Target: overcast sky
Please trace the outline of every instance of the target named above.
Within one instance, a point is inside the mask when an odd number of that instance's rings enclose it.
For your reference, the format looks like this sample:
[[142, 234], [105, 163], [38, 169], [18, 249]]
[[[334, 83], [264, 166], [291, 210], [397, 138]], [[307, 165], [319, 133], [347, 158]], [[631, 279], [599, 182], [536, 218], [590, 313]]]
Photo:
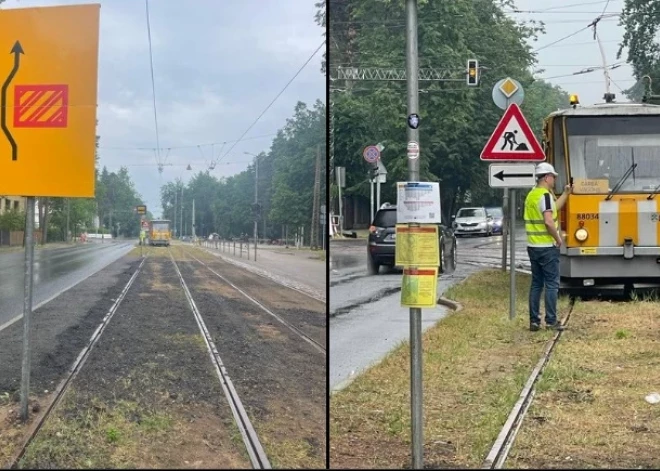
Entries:
[[[161, 151], [160, 160], [167, 164], [160, 175], [156, 163], [156, 140], [145, 4], [145, 0], [101, 0], [97, 2], [68, 0], [6, 0], [1, 8], [44, 6], [86, 3], [101, 3], [98, 99], [98, 133], [100, 137], [100, 162], [113, 172], [126, 165], [136, 186], [154, 216], [161, 216], [160, 186], [181, 176], [187, 181], [198, 171], [207, 169], [212, 159], [223, 156], [277, 95], [323, 41], [323, 29], [314, 22], [314, 0], [149, 0], [158, 125]], [[292, 115], [297, 101], [302, 101], [311, 106], [316, 99], [325, 100], [325, 76], [320, 73], [320, 66], [324, 46], [241, 142], [220, 160], [211, 174], [217, 177], [234, 175], [246, 169], [253, 157], [243, 152], [257, 153], [269, 150], [274, 135]], [[189, 163], [194, 171], [184, 170]]]
[[[602, 67], [603, 63], [598, 43], [594, 38], [592, 28], [583, 29], [605, 11], [605, 16], [621, 12], [625, 0], [548, 0], [516, 0], [517, 10], [536, 12], [534, 13], [515, 13], [510, 16], [520, 19], [544, 20], [547, 33], [542, 35], [533, 45], [538, 51], [538, 68], [546, 70], [535, 77], [547, 78], [550, 83], [561, 86], [569, 93], [577, 93], [582, 104], [602, 103], [605, 90], [605, 79], [602, 69], [573, 76], [569, 75], [589, 67]], [[619, 16], [601, 19], [597, 28], [609, 67], [621, 62], [620, 67], [610, 70], [611, 92], [616, 94], [616, 101], [627, 101], [621, 90], [629, 89], [635, 83], [630, 65], [625, 64], [627, 50], [624, 51], [620, 60], [615, 59], [625, 29], [618, 25]]]

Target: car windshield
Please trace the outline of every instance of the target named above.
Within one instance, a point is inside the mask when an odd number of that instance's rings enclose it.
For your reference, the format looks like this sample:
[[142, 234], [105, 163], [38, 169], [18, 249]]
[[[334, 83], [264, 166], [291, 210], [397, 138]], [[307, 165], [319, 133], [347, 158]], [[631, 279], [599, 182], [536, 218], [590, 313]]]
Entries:
[[479, 208], [466, 208], [459, 210], [459, 211], [456, 217], [458, 218], [477, 217], [483, 218], [485, 217], [484, 210]]
[[629, 192], [652, 191], [660, 182], [660, 135], [657, 130], [660, 125], [660, 116], [614, 116], [606, 118], [577, 118], [567, 120], [568, 143], [571, 162], [571, 173], [575, 181], [574, 193], [608, 193], [634, 163], [638, 165], [620, 189], [621, 192]]
[[488, 215], [493, 217], [494, 218], [501, 218], [503, 217], [503, 213], [502, 208], [488, 208], [487, 211]]
[[153, 225], [153, 230], [158, 231], [165, 231], [169, 229], [169, 223], [165, 222], [154, 222]]
[[396, 227], [396, 210], [381, 210], [376, 213], [374, 220], [373, 225], [377, 227]]

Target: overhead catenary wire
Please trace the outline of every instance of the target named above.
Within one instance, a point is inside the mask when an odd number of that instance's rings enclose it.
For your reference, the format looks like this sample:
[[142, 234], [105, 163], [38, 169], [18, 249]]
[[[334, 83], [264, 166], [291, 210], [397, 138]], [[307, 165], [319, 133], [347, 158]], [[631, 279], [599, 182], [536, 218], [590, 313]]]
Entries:
[[243, 138], [261, 118], [282, 94], [289, 86], [313, 58], [323, 46], [326, 42], [324, 39], [319, 46], [310, 56], [294, 75], [287, 83], [284, 87], [275, 97], [270, 103], [247, 129], [243, 133], [234, 143], [215, 163], [217, 163], [225, 157], [235, 147], [237, 143], [243, 140]]
[[[159, 167], [162, 163], [160, 157], [160, 149], [159, 131], [157, 113], [155, 83], [154, 72], [153, 59], [152, 42], [150, 24], [149, 4], [149, 0], [145, 0], [146, 14], [147, 30], [149, 49], [150, 66], [151, 74], [151, 78], [153, 101], [153, 105], [156, 140], [156, 157]], [[162, 169], [160, 166], [159, 170], [162, 174]]]

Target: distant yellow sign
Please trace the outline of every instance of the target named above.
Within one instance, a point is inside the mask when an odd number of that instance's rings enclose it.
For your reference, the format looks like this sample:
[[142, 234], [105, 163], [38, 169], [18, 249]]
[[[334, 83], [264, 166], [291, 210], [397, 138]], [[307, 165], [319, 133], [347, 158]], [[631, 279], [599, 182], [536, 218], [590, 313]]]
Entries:
[[409, 267], [403, 269], [403, 275], [401, 295], [401, 305], [416, 308], [426, 308], [435, 307], [437, 303], [437, 285], [438, 267], [416, 268]]
[[137, 214], [143, 215], [146, 214], [147, 209], [146, 206], [147, 205], [138, 205], [137, 207], [136, 205], [136, 210]]
[[420, 226], [396, 225], [395, 264], [399, 266], [439, 266], [439, 246], [438, 225], [429, 225]]
[[1, 87], [0, 142], [0, 194], [28, 196], [79, 197], [94, 197], [98, 57], [100, 5], [75, 5], [33, 8], [0, 9], [0, 79]]
[[609, 193], [609, 179], [579, 179], [575, 178], [573, 184], [573, 192], [581, 194], [588, 194]]

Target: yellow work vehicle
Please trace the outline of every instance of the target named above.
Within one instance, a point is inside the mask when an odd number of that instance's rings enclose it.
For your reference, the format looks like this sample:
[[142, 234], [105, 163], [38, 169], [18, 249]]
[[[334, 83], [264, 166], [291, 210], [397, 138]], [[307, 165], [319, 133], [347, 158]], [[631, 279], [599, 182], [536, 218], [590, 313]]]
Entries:
[[149, 244], [152, 246], [160, 245], [169, 246], [171, 238], [170, 223], [172, 221], [166, 220], [153, 220], [149, 222], [149, 232], [148, 236], [149, 240]]
[[613, 103], [611, 98], [607, 103], [590, 106], [580, 106], [577, 95], [571, 95], [571, 108], [553, 112], [543, 122], [543, 144], [547, 159], [559, 174], [556, 180], [555, 193], [560, 194], [569, 182], [573, 182], [573, 190], [560, 214], [561, 227], [565, 242], [560, 249], [560, 291], [567, 293], [629, 293], [632, 289], [660, 287], [660, 199], [657, 195], [660, 190], [660, 106], [651, 104]]

